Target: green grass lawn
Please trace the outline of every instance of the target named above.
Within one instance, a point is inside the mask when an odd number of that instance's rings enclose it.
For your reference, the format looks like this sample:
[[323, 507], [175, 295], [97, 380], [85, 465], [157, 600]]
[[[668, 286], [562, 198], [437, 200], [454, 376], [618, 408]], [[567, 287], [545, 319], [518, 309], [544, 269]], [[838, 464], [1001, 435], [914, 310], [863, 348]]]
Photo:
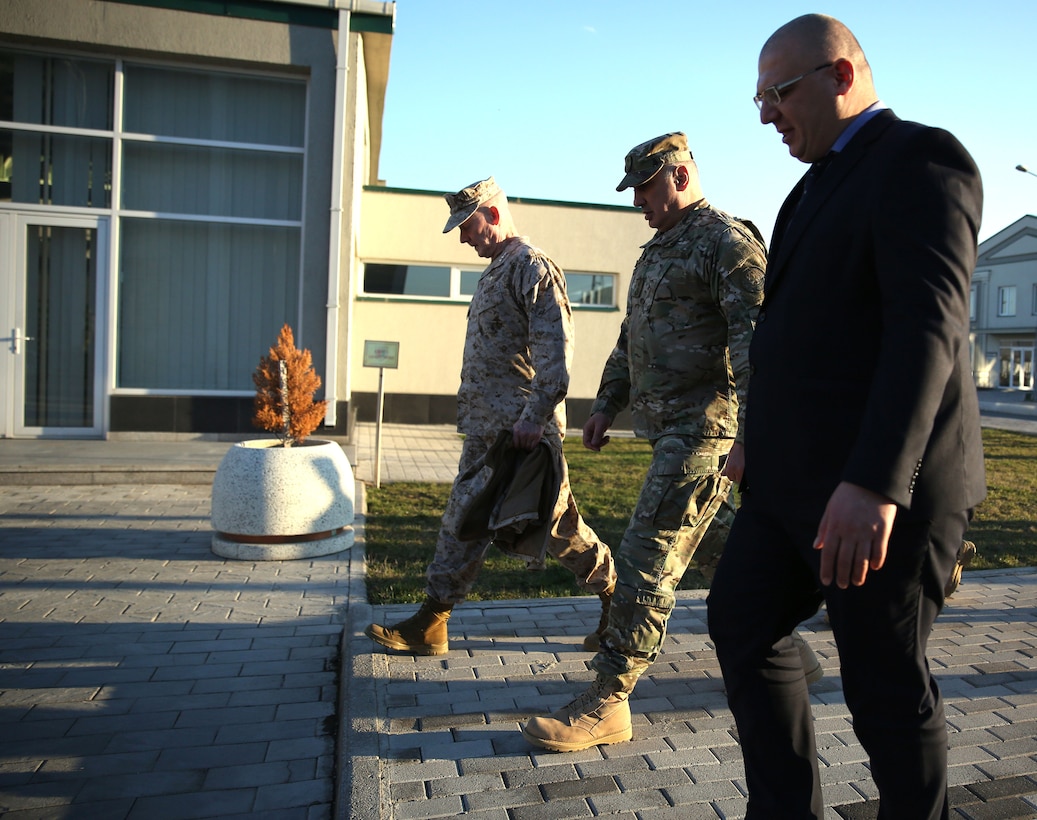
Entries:
[[[424, 572], [433, 554], [441, 516], [449, 491], [449, 484], [399, 483], [367, 488], [368, 517], [365, 525], [368, 598], [372, 604], [416, 602], [424, 599]], [[983, 430], [989, 495], [979, 508], [968, 537], [977, 544], [978, 555], [969, 569], [1037, 566], [1037, 437], [1000, 430]], [[650, 448], [644, 440], [616, 438], [600, 454], [586, 450], [577, 439], [567, 439], [565, 447], [574, 494], [586, 520], [606, 543], [618, 546], [650, 460]], [[482, 600], [568, 596], [582, 594], [569, 572], [550, 559], [544, 572], [527, 572], [524, 562], [508, 557], [491, 547], [485, 565], [469, 599]], [[703, 578], [693, 569], [686, 574], [680, 588], [704, 587]]]

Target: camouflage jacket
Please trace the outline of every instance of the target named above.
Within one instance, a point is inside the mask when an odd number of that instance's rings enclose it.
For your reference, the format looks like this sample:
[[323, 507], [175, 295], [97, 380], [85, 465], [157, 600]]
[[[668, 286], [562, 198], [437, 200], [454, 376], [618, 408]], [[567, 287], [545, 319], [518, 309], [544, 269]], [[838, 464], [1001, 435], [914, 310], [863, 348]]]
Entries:
[[519, 419], [544, 426], [547, 433], [558, 435], [565, 430], [564, 399], [568, 390], [574, 340], [572, 317], [562, 270], [540, 250], [531, 245], [525, 236], [510, 240], [501, 254], [482, 273], [470, 305], [458, 400], [458, 428], [462, 433], [494, 436], [500, 429], [510, 429]]
[[592, 412], [602, 412], [611, 420], [629, 405], [636, 434], [654, 441], [664, 435], [676, 434], [700, 439], [706, 449], [719, 453], [728, 452], [733, 440], [740, 440], [749, 376], [748, 350], [762, 296], [766, 258], [765, 244], [754, 226], [705, 204], [688, 212], [675, 227], [650, 239], [635, 267], [629, 288], [627, 310], [616, 346], [606, 363]]

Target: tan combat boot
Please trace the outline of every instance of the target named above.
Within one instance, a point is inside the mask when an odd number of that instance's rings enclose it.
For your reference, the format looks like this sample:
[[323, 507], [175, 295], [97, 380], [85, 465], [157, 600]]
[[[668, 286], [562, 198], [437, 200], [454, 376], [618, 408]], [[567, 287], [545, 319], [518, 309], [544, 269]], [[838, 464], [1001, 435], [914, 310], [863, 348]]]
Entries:
[[824, 674], [823, 670], [817, 657], [809, 645], [795, 629], [791, 634], [791, 639], [799, 652], [806, 679], [807, 685], [812, 684], [820, 680]]
[[586, 636], [583, 642], [583, 650], [591, 652], [597, 652], [600, 647], [601, 638], [603, 637], [608, 624], [611, 601], [615, 587], [614, 583], [611, 587], [599, 594], [602, 606], [599, 622], [596, 631]]
[[631, 718], [628, 700], [629, 693], [613, 691], [611, 684], [599, 679], [586, 691], [566, 706], [549, 716], [532, 718], [522, 729], [522, 735], [533, 745], [553, 751], [578, 751], [595, 746], [628, 741], [632, 738]]
[[972, 542], [967, 540], [962, 542], [957, 554], [956, 563], [951, 577], [945, 586], [945, 598], [950, 597], [957, 589], [961, 582], [963, 569], [971, 563], [977, 552], [976, 545]]
[[396, 625], [387, 627], [376, 624], [369, 625], [365, 630], [365, 634], [376, 642], [388, 648], [418, 655], [440, 655], [448, 652], [448, 637], [447, 624], [454, 604], [442, 603], [428, 596], [416, 614]]

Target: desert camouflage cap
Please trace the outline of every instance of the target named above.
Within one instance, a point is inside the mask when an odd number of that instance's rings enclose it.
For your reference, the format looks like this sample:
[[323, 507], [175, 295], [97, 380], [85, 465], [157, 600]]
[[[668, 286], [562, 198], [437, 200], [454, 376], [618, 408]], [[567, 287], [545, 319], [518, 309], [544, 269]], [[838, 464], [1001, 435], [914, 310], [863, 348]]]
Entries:
[[615, 190], [620, 191], [646, 183], [667, 165], [690, 161], [694, 158], [688, 147], [686, 135], [681, 132], [673, 132], [654, 138], [639, 145], [629, 151], [625, 159], [625, 176]]
[[450, 216], [442, 232], [449, 233], [452, 229], [461, 225], [476, 212], [479, 206], [501, 192], [499, 187], [492, 176], [486, 179], [468, 186], [455, 194], [445, 194], [444, 197], [450, 209]]

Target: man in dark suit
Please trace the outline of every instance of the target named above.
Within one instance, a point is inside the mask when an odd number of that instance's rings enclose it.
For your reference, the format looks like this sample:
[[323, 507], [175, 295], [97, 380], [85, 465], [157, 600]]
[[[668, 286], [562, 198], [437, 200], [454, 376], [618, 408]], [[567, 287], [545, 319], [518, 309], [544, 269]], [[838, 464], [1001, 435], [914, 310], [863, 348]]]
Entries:
[[916, 820], [947, 817], [947, 732], [941, 694], [929, 670], [925, 648], [973, 508], [986, 494], [979, 415], [969, 356], [969, 296], [983, 199], [978, 170], [965, 149], [947, 132], [900, 120], [877, 99], [868, 63], [853, 33], [833, 18], [807, 14], [778, 29], [761, 50], [756, 99], [763, 123], [773, 123], [793, 157], [814, 165], [788, 197], [777, 217], [765, 281], [765, 294], [752, 343], [742, 502], [708, 597], [709, 622], [743, 751], [749, 796], [747, 818], [822, 818], [823, 807], [808, 692], [791, 631], [825, 602], [839, 653], [845, 697], [881, 799], [880, 817]]

